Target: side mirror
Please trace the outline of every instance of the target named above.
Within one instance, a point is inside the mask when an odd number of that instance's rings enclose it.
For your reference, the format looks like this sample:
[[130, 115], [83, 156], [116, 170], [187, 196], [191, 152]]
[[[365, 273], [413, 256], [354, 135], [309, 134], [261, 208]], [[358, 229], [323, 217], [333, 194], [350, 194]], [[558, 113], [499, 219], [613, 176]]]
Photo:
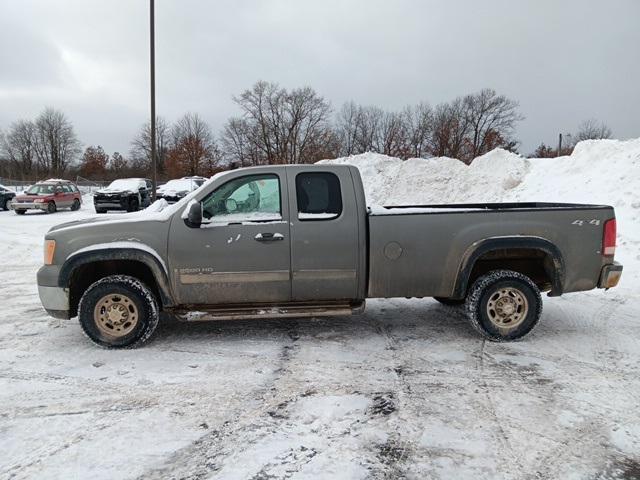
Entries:
[[232, 198], [228, 198], [225, 202], [225, 207], [228, 213], [232, 213], [236, 211], [237, 209], [237, 202]]
[[189, 227], [195, 228], [199, 228], [202, 223], [202, 207], [201, 203], [197, 202], [190, 206], [187, 218], [187, 222]]

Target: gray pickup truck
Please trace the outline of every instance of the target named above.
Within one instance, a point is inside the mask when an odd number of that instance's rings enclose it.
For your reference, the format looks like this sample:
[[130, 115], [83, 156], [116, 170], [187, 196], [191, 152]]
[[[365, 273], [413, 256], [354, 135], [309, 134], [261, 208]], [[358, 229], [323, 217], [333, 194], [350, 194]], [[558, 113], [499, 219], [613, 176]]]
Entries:
[[77, 317], [89, 338], [103, 347], [120, 348], [137, 346], [152, 336], [162, 310], [185, 320], [233, 319], [346, 315], [363, 312], [366, 298], [433, 297], [445, 304], [463, 304], [473, 327], [490, 340], [514, 340], [527, 334], [538, 322], [542, 310], [541, 290], [554, 297], [564, 293], [617, 286], [623, 266], [614, 261], [616, 229], [614, 210], [609, 206], [544, 203], [477, 204], [383, 207], [367, 207], [360, 173], [355, 167], [330, 165], [293, 165], [245, 168], [218, 174], [178, 203], [162, 208], [161, 200], [142, 212], [107, 217], [101, 216], [54, 226], [45, 236], [45, 264], [37, 274], [40, 299], [49, 314], [61, 318]]

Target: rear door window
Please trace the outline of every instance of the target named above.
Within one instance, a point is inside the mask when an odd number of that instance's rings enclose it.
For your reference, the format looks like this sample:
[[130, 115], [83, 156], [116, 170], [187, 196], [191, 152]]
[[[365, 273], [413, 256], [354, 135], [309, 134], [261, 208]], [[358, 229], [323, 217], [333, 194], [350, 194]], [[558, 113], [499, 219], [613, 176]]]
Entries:
[[296, 176], [296, 194], [298, 210], [298, 219], [302, 221], [317, 220], [330, 220], [339, 217], [343, 208], [340, 184], [339, 178], [334, 174], [327, 172], [310, 172], [308, 173], [301, 173]]

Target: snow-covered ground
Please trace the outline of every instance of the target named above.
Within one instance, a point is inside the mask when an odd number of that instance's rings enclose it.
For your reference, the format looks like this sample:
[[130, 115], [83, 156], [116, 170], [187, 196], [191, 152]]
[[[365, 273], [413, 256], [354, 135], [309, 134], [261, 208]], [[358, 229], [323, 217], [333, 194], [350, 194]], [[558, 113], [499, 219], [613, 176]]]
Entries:
[[542, 322], [524, 341], [504, 344], [485, 342], [472, 331], [459, 309], [443, 306], [431, 300], [370, 301], [365, 315], [347, 318], [181, 324], [166, 318], [151, 343], [134, 351], [104, 351], [85, 339], [76, 321], [51, 320], [39, 306], [34, 274], [42, 260], [42, 236], [52, 224], [93, 215], [90, 201], [78, 212], [18, 215], [0, 211], [0, 310], [3, 314], [0, 323], [0, 478], [400, 478], [638, 478], [640, 474], [640, 331], [639, 265], [640, 261], [640, 141], [582, 143], [571, 158], [528, 160], [496, 150], [467, 167], [452, 159], [401, 161], [371, 154], [345, 159], [361, 167], [370, 203], [393, 204], [517, 200], [600, 202], [616, 205], [620, 233], [617, 259], [626, 264], [621, 284], [617, 289], [546, 298]]

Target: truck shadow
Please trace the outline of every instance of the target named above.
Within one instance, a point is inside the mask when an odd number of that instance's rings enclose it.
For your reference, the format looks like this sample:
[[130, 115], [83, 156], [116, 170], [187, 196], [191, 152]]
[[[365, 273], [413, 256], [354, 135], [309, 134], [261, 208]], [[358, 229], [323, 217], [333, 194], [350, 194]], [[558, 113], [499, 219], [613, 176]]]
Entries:
[[444, 306], [432, 300], [391, 300], [384, 302], [376, 302], [363, 314], [355, 316], [332, 317], [294, 318], [283, 319], [269, 318], [254, 320], [229, 320], [194, 322], [184, 322], [167, 315], [162, 316], [153, 344], [177, 341], [186, 342], [196, 338], [199, 343], [205, 340], [261, 340], [289, 338], [293, 341], [306, 338], [313, 339], [331, 338], [356, 339], [378, 336], [383, 332], [389, 337], [435, 339], [480, 339], [467, 322], [462, 308]]

